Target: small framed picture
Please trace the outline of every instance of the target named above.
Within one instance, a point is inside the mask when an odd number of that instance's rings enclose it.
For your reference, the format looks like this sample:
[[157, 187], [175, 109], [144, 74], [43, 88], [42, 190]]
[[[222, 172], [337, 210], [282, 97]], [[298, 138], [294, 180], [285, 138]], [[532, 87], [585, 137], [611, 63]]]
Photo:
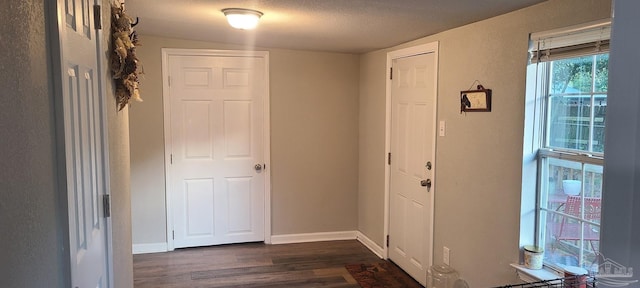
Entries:
[[461, 91], [460, 95], [461, 103], [461, 112], [491, 112], [491, 89], [486, 89], [482, 88], [482, 89], [475, 90]]

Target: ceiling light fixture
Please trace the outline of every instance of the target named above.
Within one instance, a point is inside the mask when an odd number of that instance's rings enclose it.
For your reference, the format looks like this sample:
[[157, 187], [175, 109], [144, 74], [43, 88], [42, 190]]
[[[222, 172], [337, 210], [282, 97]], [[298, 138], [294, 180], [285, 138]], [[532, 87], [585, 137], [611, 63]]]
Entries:
[[228, 8], [221, 10], [227, 18], [228, 23], [233, 27], [238, 29], [247, 30], [254, 29], [258, 24], [258, 22], [263, 13], [259, 11], [249, 9], [237, 8]]

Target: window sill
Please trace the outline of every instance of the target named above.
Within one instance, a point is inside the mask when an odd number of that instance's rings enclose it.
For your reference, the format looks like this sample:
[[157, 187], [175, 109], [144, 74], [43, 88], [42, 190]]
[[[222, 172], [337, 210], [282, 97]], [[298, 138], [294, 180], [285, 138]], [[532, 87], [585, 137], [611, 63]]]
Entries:
[[516, 264], [511, 264], [512, 267], [515, 268], [518, 275], [521, 280], [528, 283], [558, 279], [564, 276], [557, 272], [546, 267], [543, 267], [543, 269], [537, 269], [535, 270], [526, 268], [524, 265]]

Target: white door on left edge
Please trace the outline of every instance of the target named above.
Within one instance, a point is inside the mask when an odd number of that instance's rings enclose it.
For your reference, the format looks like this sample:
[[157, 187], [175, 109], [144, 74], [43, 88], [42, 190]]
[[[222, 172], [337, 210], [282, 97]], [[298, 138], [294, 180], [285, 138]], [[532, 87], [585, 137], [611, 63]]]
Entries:
[[170, 117], [170, 134], [172, 160], [169, 167], [170, 175], [170, 190], [173, 219], [174, 248], [258, 241], [264, 241], [264, 186], [265, 182], [263, 140], [263, 102], [266, 91], [265, 59], [260, 57], [196, 56], [168, 55]]
[[111, 287], [109, 276], [108, 247], [109, 232], [103, 212], [103, 195], [108, 194], [106, 181], [108, 174], [106, 153], [107, 148], [106, 137], [107, 129], [104, 114], [105, 98], [100, 88], [103, 75], [99, 65], [98, 42], [101, 36], [94, 27], [94, 0], [57, 0], [57, 5], [60, 39], [62, 62], [62, 102], [64, 129], [66, 180], [69, 226], [69, 243], [70, 267], [72, 287]]

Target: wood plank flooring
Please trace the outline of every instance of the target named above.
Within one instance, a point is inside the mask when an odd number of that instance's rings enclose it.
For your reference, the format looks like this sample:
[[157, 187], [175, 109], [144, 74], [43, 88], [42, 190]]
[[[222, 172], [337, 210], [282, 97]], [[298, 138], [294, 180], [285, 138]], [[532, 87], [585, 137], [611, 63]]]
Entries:
[[367, 263], [383, 261], [356, 240], [337, 241], [274, 245], [266, 245], [262, 243], [250, 243], [182, 249], [164, 253], [134, 255], [134, 288], [203, 287], [337, 287], [360, 287], [343, 265], [353, 263]]

